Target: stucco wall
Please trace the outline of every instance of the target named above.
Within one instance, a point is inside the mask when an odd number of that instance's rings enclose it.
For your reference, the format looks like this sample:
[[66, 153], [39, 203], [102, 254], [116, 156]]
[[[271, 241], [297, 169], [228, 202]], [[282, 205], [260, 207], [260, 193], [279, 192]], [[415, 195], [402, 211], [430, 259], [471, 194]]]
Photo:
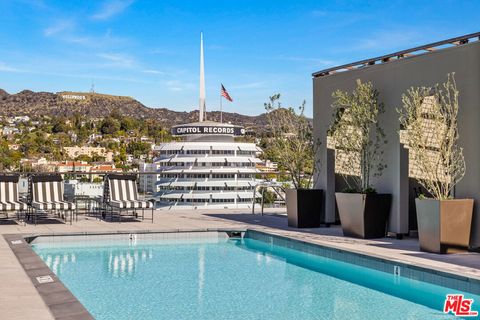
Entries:
[[334, 191], [335, 193], [334, 158], [331, 151], [326, 151], [326, 133], [332, 117], [332, 92], [337, 89], [350, 91], [354, 89], [356, 79], [371, 81], [380, 94], [380, 100], [385, 103], [385, 113], [381, 115], [380, 120], [386, 134], [388, 143], [385, 147], [385, 160], [388, 167], [374, 185], [379, 192], [393, 193], [393, 200], [388, 231], [399, 233], [408, 233], [408, 152], [400, 145], [398, 136], [399, 124], [396, 108], [401, 107], [401, 95], [411, 86], [431, 86], [445, 81], [447, 73], [455, 71], [455, 77], [460, 94], [459, 99], [460, 106], [459, 117], [460, 144], [464, 149], [467, 171], [464, 178], [455, 189], [455, 197], [460, 198], [472, 198], [476, 200], [472, 233], [472, 246], [480, 246], [480, 219], [478, 209], [480, 198], [480, 42], [474, 42], [469, 44], [440, 50], [399, 60], [334, 74], [313, 79], [314, 123], [314, 134], [323, 143], [318, 154], [322, 162], [322, 171], [316, 182], [316, 186], [325, 190], [325, 208], [328, 221], [334, 221], [335, 207]]

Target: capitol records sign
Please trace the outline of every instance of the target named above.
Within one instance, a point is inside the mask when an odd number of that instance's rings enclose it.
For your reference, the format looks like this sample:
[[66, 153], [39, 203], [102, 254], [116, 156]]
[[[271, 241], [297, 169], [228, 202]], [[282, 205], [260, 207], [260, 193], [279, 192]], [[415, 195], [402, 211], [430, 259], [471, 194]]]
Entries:
[[191, 126], [183, 126], [173, 127], [171, 130], [172, 135], [177, 136], [197, 134], [214, 135], [231, 135], [238, 136], [245, 135], [245, 129], [241, 127], [221, 126], [201, 126], [193, 125]]

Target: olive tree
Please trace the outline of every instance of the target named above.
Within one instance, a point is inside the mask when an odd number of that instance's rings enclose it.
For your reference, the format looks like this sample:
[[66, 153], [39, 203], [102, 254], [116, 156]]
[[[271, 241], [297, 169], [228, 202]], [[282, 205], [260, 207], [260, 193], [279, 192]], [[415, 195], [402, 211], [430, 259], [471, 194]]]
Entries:
[[283, 108], [279, 100], [281, 94], [274, 94], [264, 106], [267, 112], [267, 119], [269, 127], [269, 131], [268, 146], [266, 151], [272, 159], [278, 163], [279, 169], [289, 176], [295, 189], [306, 188], [312, 187], [313, 183], [313, 177], [319, 172], [320, 164], [316, 157], [316, 152], [320, 144], [318, 141], [314, 142], [311, 124], [304, 113], [305, 109], [305, 101], [300, 105], [298, 114], [293, 107]]
[[409, 151], [410, 166], [413, 166], [414, 176], [423, 187], [436, 199], [446, 199], [451, 197], [453, 188], [464, 176], [466, 167], [462, 148], [458, 144], [459, 135], [457, 118], [459, 109], [458, 94], [454, 73], [449, 73], [445, 83], [431, 87], [417, 87], [408, 89], [406, 93], [402, 95], [403, 108], [396, 110], [400, 113], [399, 120], [403, 129], [403, 143]]
[[384, 105], [379, 100], [379, 93], [370, 82], [363, 83], [357, 79], [356, 87], [351, 93], [338, 90], [331, 94], [334, 100], [332, 106], [334, 110], [333, 121], [329, 129], [328, 134], [336, 151], [336, 166], [344, 166], [342, 173], [350, 192], [357, 192], [366, 193], [375, 191], [371, 183], [373, 177], [379, 177], [386, 166], [383, 161], [383, 153], [382, 146], [387, 143], [384, 132], [379, 123], [378, 116], [384, 112]]

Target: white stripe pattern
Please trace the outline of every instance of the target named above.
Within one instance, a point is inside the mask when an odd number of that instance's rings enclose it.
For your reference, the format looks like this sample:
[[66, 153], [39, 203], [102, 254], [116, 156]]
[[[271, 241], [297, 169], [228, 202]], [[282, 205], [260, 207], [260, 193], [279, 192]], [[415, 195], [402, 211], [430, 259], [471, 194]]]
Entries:
[[73, 203], [64, 201], [63, 198], [64, 193], [63, 188], [63, 181], [48, 181], [46, 182], [33, 182], [32, 185], [33, 196], [32, 199], [32, 206], [37, 209], [46, 210], [75, 210], [75, 204]]
[[6, 182], [7, 181], [0, 181], [0, 211], [9, 211], [22, 210], [26, 210], [27, 205], [19, 201], [18, 196], [18, 183], [10, 181]]
[[110, 193], [109, 196], [109, 203], [112, 207], [128, 209], [132, 209], [136, 208], [143, 209], [152, 208], [154, 203], [147, 201], [143, 201], [138, 199], [138, 192], [135, 180], [125, 179], [108, 179]]

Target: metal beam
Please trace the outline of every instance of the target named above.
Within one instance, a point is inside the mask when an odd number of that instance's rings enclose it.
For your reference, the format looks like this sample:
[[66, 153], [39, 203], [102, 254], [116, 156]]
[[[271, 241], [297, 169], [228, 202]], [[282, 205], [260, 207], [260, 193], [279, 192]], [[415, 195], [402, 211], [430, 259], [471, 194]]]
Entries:
[[385, 55], [373, 58], [363, 60], [334, 67], [325, 69], [314, 73], [312, 75], [314, 78], [328, 75], [337, 72], [341, 70], [349, 70], [358, 68], [362, 66], [374, 65], [377, 62], [385, 62], [392, 58], [398, 57], [399, 58], [411, 56], [414, 52], [421, 51], [432, 51], [440, 48], [435, 48], [437, 47], [447, 45], [460, 45], [467, 44], [471, 39], [475, 38], [480, 42], [480, 31], [475, 33], [469, 34], [436, 42], [408, 49]]

